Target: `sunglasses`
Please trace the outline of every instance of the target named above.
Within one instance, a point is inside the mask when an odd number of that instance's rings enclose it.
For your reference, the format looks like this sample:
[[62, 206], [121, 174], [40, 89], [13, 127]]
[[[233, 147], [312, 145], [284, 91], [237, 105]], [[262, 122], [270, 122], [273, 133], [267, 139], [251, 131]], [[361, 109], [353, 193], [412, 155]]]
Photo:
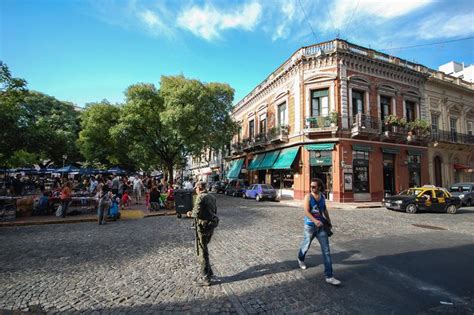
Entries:
[[311, 189], [315, 189], [319, 187], [318, 186], [311, 186]]

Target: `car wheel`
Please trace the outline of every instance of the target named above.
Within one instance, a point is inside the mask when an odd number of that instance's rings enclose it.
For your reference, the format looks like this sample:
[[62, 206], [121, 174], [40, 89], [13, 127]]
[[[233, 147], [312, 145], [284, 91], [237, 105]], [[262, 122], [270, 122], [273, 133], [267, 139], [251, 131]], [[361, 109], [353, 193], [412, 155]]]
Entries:
[[177, 214], [177, 218], [181, 218], [183, 216], [181, 214]]
[[243, 199], [246, 199], [247, 197], [245, 193], [243, 193], [242, 196]]
[[457, 210], [456, 206], [454, 205], [449, 205], [446, 210], [447, 213], [451, 214], [455, 214]]
[[256, 197], [256, 201], [261, 201], [262, 199], [260, 195], [257, 195]]
[[228, 193], [227, 190], [226, 192], [225, 190], [224, 195], [226, 195], [227, 197]]
[[237, 193], [235, 192], [231, 195], [234, 197], [238, 196], [237, 195]]
[[415, 204], [408, 204], [406, 207], [406, 213], [410, 213], [412, 214], [416, 213], [418, 209], [417, 208]]

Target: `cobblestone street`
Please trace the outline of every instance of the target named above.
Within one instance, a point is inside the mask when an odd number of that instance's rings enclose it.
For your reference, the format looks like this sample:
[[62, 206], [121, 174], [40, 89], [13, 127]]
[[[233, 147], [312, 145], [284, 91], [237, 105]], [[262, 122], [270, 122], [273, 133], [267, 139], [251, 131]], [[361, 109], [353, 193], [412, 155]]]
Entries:
[[317, 313], [324, 314], [347, 313], [443, 313], [472, 314], [474, 309], [474, 272], [471, 265], [474, 260], [474, 209], [461, 209], [457, 215], [426, 213], [413, 215], [381, 209], [330, 210], [335, 228], [331, 243], [335, 274], [343, 283], [340, 288], [325, 284], [319, 245], [316, 240], [308, 254], [306, 271], [299, 270], [296, 261], [296, 254], [302, 238], [303, 221], [302, 209], [274, 202], [261, 202], [217, 195], [221, 222], [210, 244], [211, 264], [222, 282], [207, 288], [196, 288], [191, 281], [197, 277], [198, 266], [194, 251], [194, 230], [190, 229], [192, 221], [172, 216], [113, 222], [103, 226], [90, 223], [0, 228], [0, 309], [40, 312], [89, 313], [241, 313]]

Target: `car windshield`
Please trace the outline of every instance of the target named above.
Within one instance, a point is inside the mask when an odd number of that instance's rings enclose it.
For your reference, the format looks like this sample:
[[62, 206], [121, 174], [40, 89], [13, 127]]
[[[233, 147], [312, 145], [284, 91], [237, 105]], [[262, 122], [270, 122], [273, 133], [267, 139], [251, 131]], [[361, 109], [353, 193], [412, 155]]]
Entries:
[[261, 185], [262, 189], [273, 189], [273, 187], [269, 185], [262, 185], [262, 187]]
[[412, 196], [416, 195], [415, 196], [419, 194], [424, 190], [420, 189], [407, 189], [409, 190], [405, 190], [399, 193], [399, 195], [404, 196]]
[[470, 190], [470, 186], [466, 185], [454, 185], [449, 188], [450, 193], [451, 192], [469, 192]]

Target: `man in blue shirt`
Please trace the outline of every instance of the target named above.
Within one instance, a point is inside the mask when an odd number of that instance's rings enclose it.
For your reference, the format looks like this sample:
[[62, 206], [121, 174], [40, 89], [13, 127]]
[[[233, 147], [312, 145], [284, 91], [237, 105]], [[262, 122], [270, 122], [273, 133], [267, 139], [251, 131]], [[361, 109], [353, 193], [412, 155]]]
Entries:
[[324, 271], [326, 278], [326, 282], [333, 285], [340, 285], [342, 282], [333, 277], [332, 262], [330, 253], [329, 240], [327, 232], [324, 225], [331, 227], [331, 221], [326, 207], [324, 194], [322, 194], [323, 186], [322, 181], [316, 178], [311, 180], [311, 193], [306, 195], [304, 199], [304, 211], [305, 215], [304, 220], [304, 238], [298, 253], [298, 263], [300, 268], [305, 270], [307, 267], [304, 262], [306, 254], [315, 236], [319, 241], [324, 262]]

